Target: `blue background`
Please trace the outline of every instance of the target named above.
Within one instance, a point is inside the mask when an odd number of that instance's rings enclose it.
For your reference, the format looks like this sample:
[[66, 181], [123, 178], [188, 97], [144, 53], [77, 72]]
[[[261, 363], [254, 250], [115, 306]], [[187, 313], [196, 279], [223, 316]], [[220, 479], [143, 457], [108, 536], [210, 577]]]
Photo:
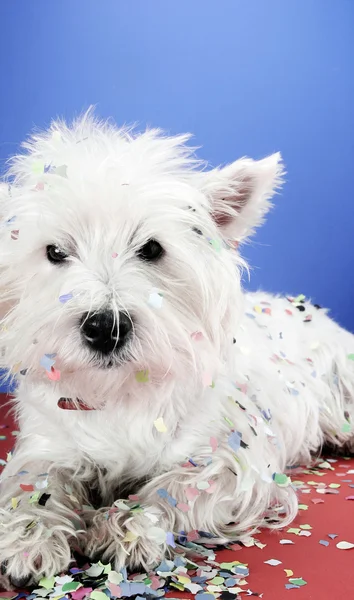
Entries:
[[247, 155], [258, 158], [277, 150], [282, 150], [288, 173], [286, 186], [267, 222], [244, 252], [253, 268], [248, 288], [310, 295], [315, 302], [331, 307], [333, 316], [349, 329], [354, 330], [353, 207], [354, 171], [354, 40], [354, 0], [209, 0], [99, 0], [14, 1], [4, 0], [0, 3], [0, 42], [1, 89], [0, 98], [0, 159], [2, 168], [7, 157], [16, 151], [18, 144], [34, 126], [44, 127], [58, 114], [70, 119], [94, 103], [100, 116], [113, 116], [119, 124], [137, 122], [161, 127], [172, 133], [189, 131], [195, 134], [194, 144], [202, 146], [200, 155], [214, 166]]

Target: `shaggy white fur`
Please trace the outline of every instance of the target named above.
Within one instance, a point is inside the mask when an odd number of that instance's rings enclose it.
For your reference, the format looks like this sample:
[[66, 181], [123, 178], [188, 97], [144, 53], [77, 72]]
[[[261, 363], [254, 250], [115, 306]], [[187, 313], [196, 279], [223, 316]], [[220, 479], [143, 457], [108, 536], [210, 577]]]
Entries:
[[[2, 363], [20, 380], [15, 403], [21, 429], [14, 453], [2, 476], [0, 502], [0, 558], [12, 580], [53, 574], [69, 566], [71, 546], [79, 545], [88, 553], [114, 560], [117, 568], [125, 565], [151, 567], [166, 553], [172, 553], [179, 533], [197, 530], [202, 540], [209, 533], [220, 541], [240, 539], [259, 526], [278, 527], [290, 522], [297, 513], [297, 497], [285, 468], [307, 460], [327, 441], [338, 447], [353, 447], [354, 389], [354, 337], [302, 298], [286, 299], [261, 292], [244, 295], [241, 289], [240, 274], [244, 265], [237, 247], [262, 220], [275, 189], [280, 185], [283, 171], [279, 153], [260, 161], [242, 159], [224, 168], [205, 171], [185, 144], [189, 136], [167, 137], [154, 130], [139, 134], [96, 121], [90, 112], [70, 126], [55, 121], [48, 132], [34, 136], [24, 146], [26, 152], [14, 158], [0, 196], [0, 296]], [[105, 354], [91, 348], [82, 333], [84, 315], [111, 310], [118, 328], [124, 312], [132, 322], [132, 333], [125, 344]], [[164, 248], [161, 256], [142, 258], [142, 251], [154, 239]], [[57, 405], [61, 397], [71, 398], [79, 410], [64, 410]], [[63, 260], [52, 263], [47, 250], [51, 245]], [[100, 496], [99, 507], [90, 505], [93, 490]], [[82, 410], [77, 398], [92, 410]]]

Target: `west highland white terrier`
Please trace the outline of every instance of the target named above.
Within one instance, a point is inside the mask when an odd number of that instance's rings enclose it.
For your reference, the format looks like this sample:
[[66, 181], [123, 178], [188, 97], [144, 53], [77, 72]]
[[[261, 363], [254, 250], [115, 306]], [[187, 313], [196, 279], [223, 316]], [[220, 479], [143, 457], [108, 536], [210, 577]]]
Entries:
[[275, 191], [281, 185], [283, 173], [280, 153], [259, 161], [243, 158], [223, 168], [204, 170], [186, 143], [189, 136], [167, 137], [157, 130], [136, 133], [97, 121], [89, 112], [69, 126], [58, 121], [23, 145], [25, 151], [13, 159], [1, 191], [0, 267], [2, 363], [18, 380], [15, 404], [21, 430], [2, 476], [0, 500], [0, 559], [8, 579], [18, 585], [66, 570], [73, 548], [78, 547], [87, 555], [114, 561], [115, 568], [153, 567], [162, 558], [180, 550], [181, 535], [190, 540], [240, 540], [260, 526], [275, 528], [288, 524], [297, 514], [297, 498], [286, 468], [309, 461], [325, 442], [342, 449], [354, 448], [354, 338], [302, 296], [284, 298], [261, 292], [244, 294], [241, 287], [241, 270], [246, 266], [239, 253], [239, 246], [262, 221]]

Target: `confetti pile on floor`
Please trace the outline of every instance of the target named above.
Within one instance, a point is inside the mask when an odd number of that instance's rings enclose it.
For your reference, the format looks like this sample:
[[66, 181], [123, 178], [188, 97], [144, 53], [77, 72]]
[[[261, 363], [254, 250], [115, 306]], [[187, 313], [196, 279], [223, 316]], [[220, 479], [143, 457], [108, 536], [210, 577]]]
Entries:
[[[163, 561], [153, 573], [137, 573], [115, 572], [110, 565], [88, 564], [82, 556], [68, 571], [53, 578], [44, 578], [36, 588], [20, 592], [0, 592], [1, 598], [20, 599], [47, 598], [53, 600], [102, 600], [120, 598], [152, 599], [161, 597], [185, 599], [195, 597], [199, 600], [235, 600], [250, 597], [258, 597], [271, 600], [283, 600], [291, 596], [296, 600], [347, 600], [354, 598], [354, 459], [340, 458], [328, 458], [319, 461], [314, 469], [300, 468], [291, 472], [292, 481], [298, 490], [300, 507], [298, 517], [290, 526], [279, 532], [261, 531], [245, 545], [233, 544], [222, 550], [211, 547], [201, 547], [190, 541], [188, 559], [182, 555], [171, 561]], [[7, 452], [12, 448], [14, 441], [14, 426], [0, 401], [0, 463], [5, 464]]]

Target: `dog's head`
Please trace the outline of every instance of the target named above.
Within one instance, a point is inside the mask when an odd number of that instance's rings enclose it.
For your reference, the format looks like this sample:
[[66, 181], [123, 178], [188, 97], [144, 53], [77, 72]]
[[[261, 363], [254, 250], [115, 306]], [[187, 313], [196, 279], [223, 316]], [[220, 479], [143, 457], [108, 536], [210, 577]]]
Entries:
[[203, 171], [186, 144], [188, 136], [166, 137], [156, 130], [138, 134], [96, 121], [88, 114], [69, 127], [61, 122], [53, 123], [49, 131], [32, 137], [24, 146], [26, 152], [14, 158], [8, 174], [9, 185], [2, 185], [0, 208], [0, 312], [3, 318], [0, 336], [1, 345], [6, 346], [5, 365], [35, 378], [64, 379], [67, 374], [89, 374], [97, 380], [122, 382], [140, 378], [158, 382], [170, 377], [181, 377], [192, 371], [202, 378], [210, 362], [217, 368], [217, 361], [225, 359], [234, 334], [233, 330], [241, 304], [238, 245], [261, 220], [269, 205], [269, 199], [280, 182], [282, 170], [278, 153], [260, 161], [242, 159], [224, 168]]

